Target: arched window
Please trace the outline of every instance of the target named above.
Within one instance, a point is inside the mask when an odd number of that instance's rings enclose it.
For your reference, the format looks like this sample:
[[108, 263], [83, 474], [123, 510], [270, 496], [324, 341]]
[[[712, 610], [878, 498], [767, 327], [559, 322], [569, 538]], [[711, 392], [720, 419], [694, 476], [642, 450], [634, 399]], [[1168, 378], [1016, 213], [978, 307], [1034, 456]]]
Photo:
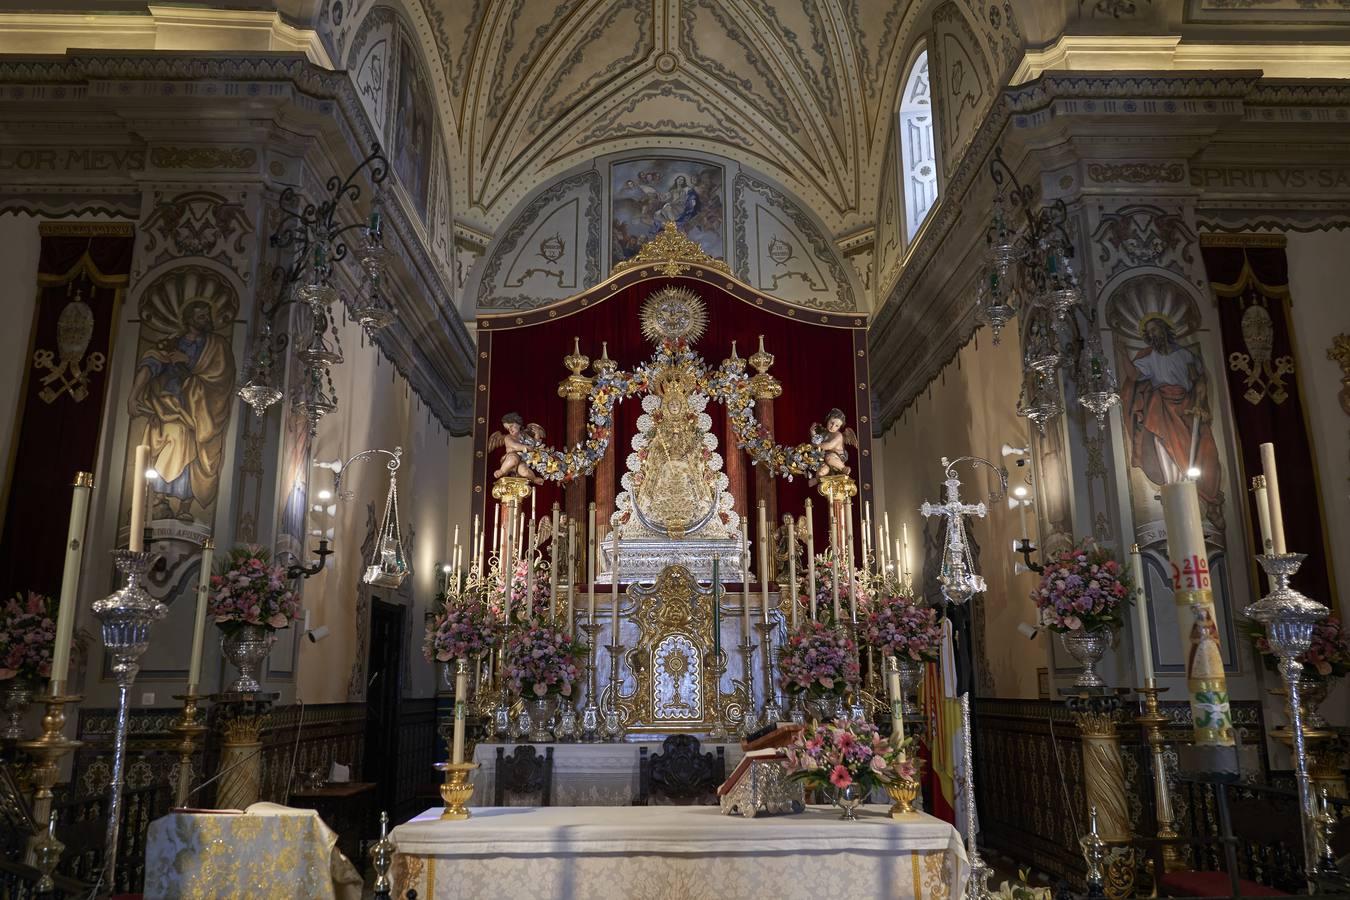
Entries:
[[912, 240], [937, 199], [938, 187], [934, 133], [927, 53], [925, 48], [914, 59], [905, 82], [899, 116], [901, 158], [905, 207], [906, 240]]

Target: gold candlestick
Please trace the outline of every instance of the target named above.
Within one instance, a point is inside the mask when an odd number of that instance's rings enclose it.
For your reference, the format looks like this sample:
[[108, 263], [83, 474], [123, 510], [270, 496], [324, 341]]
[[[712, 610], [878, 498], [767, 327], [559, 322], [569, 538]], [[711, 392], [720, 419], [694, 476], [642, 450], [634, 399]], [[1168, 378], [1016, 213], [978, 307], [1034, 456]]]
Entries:
[[183, 705], [180, 716], [168, 730], [179, 740], [175, 747], [179, 760], [179, 765], [175, 790], [174, 806], [178, 808], [186, 807], [189, 799], [192, 777], [192, 759], [197, 741], [208, 728], [198, 720], [197, 702], [203, 696], [192, 692], [181, 695], [173, 695], [173, 699], [182, 699]]
[[[1135, 690], [1144, 697], [1145, 709], [1143, 713], [1134, 717], [1134, 721], [1142, 727], [1151, 752], [1154, 778], [1154, 791], [1157, 828], [1156, 837], [1160, 840], [1171, 840], [1177, 838], [1175, 823], [1165, 765], [1166, 744], [1161, 728], [1170, 720], [1160, 712], [1158, 696], [1169, 689], [1150, 686]], [[1178, 871], [1185, 867], [1175, 844], [1166, 843], [1161, 846], [1164, 872]]]
[[49, 694], [41, 698], [46, 707], [42, 722], [42, 734], [36, 739], [18, 742], [17, 746], [33, 757], [35, 762], [31, 777], [34, 785], [33, 817], [36, 822], [45, 822], [50, 818], [53, 796], [52, 788], [58, 780], [60, 760], [83, 743], [66, 738], [63, 732], [66, 717], [63, 708], [66, 704], [80, 702], [82, 696], [64, 694], [65, 682], [51, 682]]
[[472, 816], [467, 804], [473, 792], [473, 784], [467, 780], [470, 773], [480, 765], [473, 761], [472, 763], [439, 763], [434, 767], [445, 773], [445, 781], [440, 787], [440, 792], [445, 804], [440, 820], [451, 821], [466, 820]]

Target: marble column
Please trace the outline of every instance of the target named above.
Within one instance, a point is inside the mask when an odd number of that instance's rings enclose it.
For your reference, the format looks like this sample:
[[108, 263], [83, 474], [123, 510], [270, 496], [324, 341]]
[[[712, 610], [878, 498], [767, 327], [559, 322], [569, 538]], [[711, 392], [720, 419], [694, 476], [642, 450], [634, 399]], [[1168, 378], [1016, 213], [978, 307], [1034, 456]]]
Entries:
[[[563, 364], [572, 373], [558, 384], [558, 395], [566, 401], [565, 429], [567, 446], [574, 446], [584, 440], [586, 432], [588, 405], [587, 401], [593, 381], [580, 373], [592, 362], [579, 349], [579, 339], [574, 338], [573, 352], [564, 357]], [[563, 509], [570, 520], [581, 525], [587, 521], [586, 479], [578, 478], [564, 486]], [[584, 577], [579, 570], [569, 574], [571, 584], [579, 583]], [[578, 560], [584, 564], [584, 555], [578, 554]]]

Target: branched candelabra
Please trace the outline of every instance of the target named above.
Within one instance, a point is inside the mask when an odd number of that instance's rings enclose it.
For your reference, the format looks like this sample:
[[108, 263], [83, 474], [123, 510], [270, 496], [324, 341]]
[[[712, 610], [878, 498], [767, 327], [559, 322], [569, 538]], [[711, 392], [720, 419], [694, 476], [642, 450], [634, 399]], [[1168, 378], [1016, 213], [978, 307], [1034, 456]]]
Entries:
[[107, 815], [103, 882], [114, 894], [121, 809], [124, 785], [130, 688], [139, 670], [138, 660], [149, 647], [151, 625], [166, 615], [168, 607], [149, 596], [141, 585], [154, 556], [148, 551], [116, 550], [113, 554], [116, 566], [126, 579], [126, 586], [93, 604], [93, 612], [100, 621], [102, 642], [112, 658], [112, 671], [118, 686], [118, 710], [115, 724], [113, 758]]
[[1256, 557], [1270, 579], [1271, 589], [1267, 595], [1244, 609], [1244, 615], [1264, 626], [1271, 651], [1279, 660], [1278, 668], [1284, 680], [1288, 697], [1292, 744], [1304, 847], [1305, 873], [1311, 887], [1316, 877], [1319, 838], [1316, 829], [1318, 812], [1311, 787], [1303, 728], [1299, 679], [1303, 666], [1298, 658], [1309, 649], [1315, 624], [1329, 615], [1329, 609], [1292, 588], [1289, 583], [1307, 555], [1299, 553], [1269, 553]]
[[757, 719], [754, 708], [753, 685], [754, 655], [757, 647], [747, 632], [739, 646], [741, 653], [746, 694], [746, 700], [743, 710], [741, 729], [741, 735], [748, 738], [758, 727]]

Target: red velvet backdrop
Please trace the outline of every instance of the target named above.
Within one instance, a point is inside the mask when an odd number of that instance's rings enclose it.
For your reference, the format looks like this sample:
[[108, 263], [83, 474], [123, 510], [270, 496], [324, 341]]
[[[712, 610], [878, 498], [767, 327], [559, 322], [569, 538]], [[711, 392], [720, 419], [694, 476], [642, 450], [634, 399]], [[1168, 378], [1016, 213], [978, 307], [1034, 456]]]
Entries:
[[[0, 598], [31, 589], [54, 597], [60, 592], [72, 483], [77, 472], [94, 470], [104, 408], [116, 314], [128, 281], [133, 245], [131, 224], [43, 223], [37, 282], [38, 295], [16, 432], [17, 437], [6, 502], [3, 538], [0, 543]], [[83, 351], [71, 357], [88, 380], [78, 386], [68, 366], [52, 379], [53, 368], [60, 368], [63, 360], [58, 321], [77, 294], [93, 316], [85, 346], [83, 329], [68, 327], [82, 318], [68, 314], [67, 328], [75, 333], [66, 348]], [[51, 352], [50, 365], [37, 365], [35, 353]]]
[[[511, 319], [495, 320], [491, 335], [480, 331], [480, 352], [486, 352], [486, 390], [480, 392], [476, 416], [486, 418], [487, 433], [499, 428], [502, 415], [514, 411], [545, 428], [550, 446], [564, 444], [565, 401], [557, 396], [557, 384], [568, 374], [561, 359], [572, 350], [574, 336], [580, 338], [581, 351], [595, 360], [600, 354], [602, 341], [607, 341], [609, 356], [625, 371], [650, 357], [655, 347], [642, 335], [638, 316], [641, 302], [657, 290], [672, 284], [693, 289], [708, 305], [708, 328], [694, 349], [713, 367], [729, 356], [733, 339], [740, 356], [747, 359], [757, 348], [758, 335], [764, 335], [766, 349], [776, 357], [770, 372], [782, 383], [783, 393], [774, 403], [777, 442], [795, 444], [807, 440], [811, 423], [821, 421], [833, 406], [844, 410], [849, 426], [862, 433], [855, 386], [855, 329], [832, 327], [769, 312], [695, 278], [651, 279], [623, 287], [575, 313], [515, 328]], [[812, 496], [818, 549], [828, 537], [826, 502], [802, 477], [792, 481], [776, 480], [780, 515], [790, 510], [800, 516], [806, 496]], [[621, 403], [616, 410], [616, 494], [641, 410], [640, 397]], [[723, 456], [730, 452], [721, 405], [714, 402], [708, 408]], [[562, 500], [560, 487], [550, 482], [537, 490], [540, 515]], [[500, 451], [485, 458], [488, 489], [482, 492], [484, 521], [491, 521], [490, 477], [500, 460]], [[753, 537], [758, 499], [753, 476], [747, 487]], [[850, 463], [858, 476], [858, 451], [850, 449]], [[587, 478], [587, 502], [594, 498], [594, 478]]]
[[[1280, 377], [1284, 395], [1273, 385], [1259, 380], [1250, 385], [1238, 353], [1249, 357], [1247, 368], [1255, 368], [1252, 347], [1263, 339], [1271, 342], [1270, 357], [1273, 364], [1283, 360], [1295, 361], [1288, 307], [1291, 302], [1286, 255], [1282, 239], [1268, 236], [1215, 236], [1202, 245], [1203, 260], [1217, 301], [1228, 384], [1244, 477], [1243, 488], [1249, 488], [1251, 477], [1262, 473], [1259, 444], [1271, 441], [1275, 446], [1287, 549], [1309, 555], [1295, 579], [1295, 586], [1307, 595], [1334, 607], [1333, 574], [1326, 550], [1317, 472], [1299, 387], [1298, 368]], [[1259, 552], [1260, 535], [1255, 506], [1245, 489], [1251, 553]], [[1268, 320], [1258, 314], [1247, 317], [1253, 306], [1265, 311]]]

